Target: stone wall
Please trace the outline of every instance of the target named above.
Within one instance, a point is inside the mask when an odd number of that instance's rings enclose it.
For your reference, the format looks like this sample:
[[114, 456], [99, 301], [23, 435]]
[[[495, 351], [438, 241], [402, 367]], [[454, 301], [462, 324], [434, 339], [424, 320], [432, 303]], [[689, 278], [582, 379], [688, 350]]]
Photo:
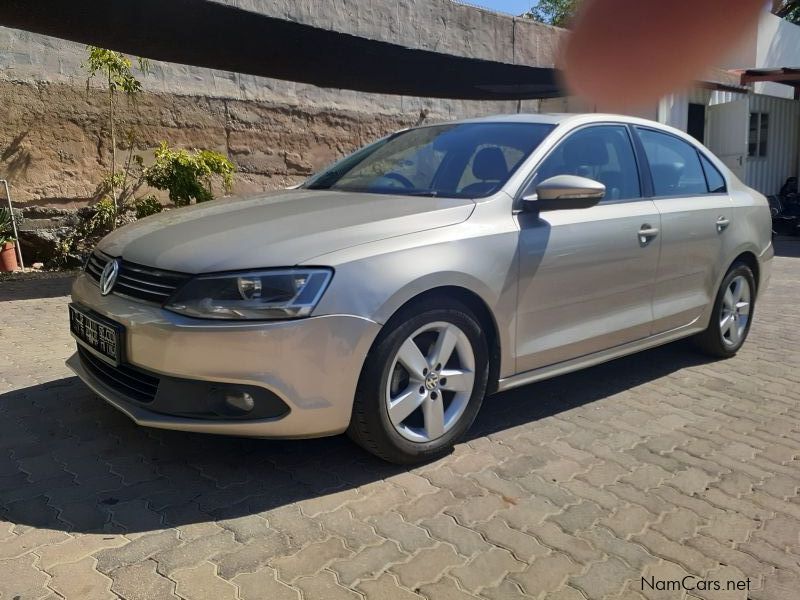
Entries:
[[[435, 121], [489, 114], [539, 110], [540, 102], [476, 102], [367, 94], [155, 61], [151, 73], [141, 77], [144, 90], [135, 104], [121, 103], [118, 114], [118, 131], [134, 131], [136, 152], [148, 158], [162, 139], [177, 147], [214, 149], [228, 156], [237, 166], [234, 194], [248, 194], [290, 185], [342, 155], [393, 130], [415, 124], [423, 110]], [[0, 105], [5, 109], [0, 121], [0, 177], [9, 180], [15, 205], [28, 217], [22, 242], [31, 248], [30, 260], [47, 259], [59, 237], [73, 225], [74, 211], [93, 202], [95, 188], [109, 169], [110, 156], [106, 94], [92, 82], [89, 86], [81, 66], [86, 56], [84, 45], [0, 26]], [[237, 7], [376, 39], [456, 54], [550, 67], [561, 30], [441, 0], [339, 0], [327, 3], [305, 0], [225, 0]], [[125, 135], [118, 135], [118, 160], [126, 151]]]
[[[117, 112], [118, 144], [117, 161], [124, 159], [127, 149], [124, 132], [131, 131], [135, 134], [135, 152], [148, 158], [160, 141], [167, 140], [173, 146], [214, 149], [230, 157], [237, 165], [235, 193], [247, 193], [290, 185], [337, 157], [389, 131], [413, 124], [416, 115], [382, 114], [286, 105], [260, 101], [168, 94], [142, 93], [134, 104], [122, 99]], [[14, 204], [62, 208], [77, 208], [92, 200], [95, 188], [110, 166], [110, 155], [107, 114], [107, 97], [102, 91], [64, 84], [0, 81], [0, 105], [7, 107], [0, 129], [0, 172], [12, 184]]]
[[[118, 161], [125, 159], [129, 147], [122, 132], [135, 132], [134, 152], [148, 160], [162, 139], [177, 147], [214, 149], [226, 155], [238, 166], [233, 194], [249, 194], [294, 184], [330, 161], [386, 133], [413, 124], [419, 115], [370, 113], [329, 108], [299, 107], [286, 104], [192, 95], [142, 93], [134, 104], [123, 100], [118, 111]], [[57, 241], [74, 225], [74, 211], [94, 201], [96, 186], [111, 166], [105, 94], [101, 90], [60, 83], [0, 81], [0, 105], [7, 108], [0, 127], [0, 177], [9, 180], [15, 207], [20, 207], [25, 218], [21, 239], [30, 263], [35, 260], [47, 261], [55, 251]]]

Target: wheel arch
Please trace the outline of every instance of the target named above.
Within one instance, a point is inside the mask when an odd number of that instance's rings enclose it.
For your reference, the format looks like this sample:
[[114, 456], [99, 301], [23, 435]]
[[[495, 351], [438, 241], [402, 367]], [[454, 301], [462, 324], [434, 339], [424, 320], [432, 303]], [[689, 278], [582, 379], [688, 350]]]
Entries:
[[[445, 304], [449, 301], [454, 301], [463, 305], [471, 311], [478, 320], [486, 336], [489, 353], [489, 378], [487, 391], [488, 395], [496, 391], [500, 375], [502, 352], [502, 345], [497, 321], [493, 312], [486, 301], [474, 291], [458, 285], [441, 285], [418, 293], [396, 307], [384, 324], [382, 330], [387, 330], [393, 326], [396, 318], [408, 308], [422, 301], [432, 299], [441, 299]], [[380, 333], [372, 345], [374, 346], [380, 338]]]
[[749, 267], [753, 273], [756, 289], [755, 291], [758, 292], [760, 285], [760, 265], [756, 254], [750, 250], [745, 250], [736, 256], [730, 263], [726, 272], [727, 273], [733, 265], [739, 262], [743, 263]]

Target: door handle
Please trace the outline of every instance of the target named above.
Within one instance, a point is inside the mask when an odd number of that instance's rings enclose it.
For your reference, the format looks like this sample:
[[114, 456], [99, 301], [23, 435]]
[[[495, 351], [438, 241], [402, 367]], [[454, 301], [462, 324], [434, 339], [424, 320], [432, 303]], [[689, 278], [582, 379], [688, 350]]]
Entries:
[[721, 216], [717, 219], [716, 224], [717, 232], [720, 233], [726, 229], [730, 224], [730, 219], [723, 216]]
[[653, 238], [657, 236], [659, 232], [659, 228], [652, 227], [648, 224], [643, 224], [638, 232], [639, 240], [642, 245], [646, 245]]

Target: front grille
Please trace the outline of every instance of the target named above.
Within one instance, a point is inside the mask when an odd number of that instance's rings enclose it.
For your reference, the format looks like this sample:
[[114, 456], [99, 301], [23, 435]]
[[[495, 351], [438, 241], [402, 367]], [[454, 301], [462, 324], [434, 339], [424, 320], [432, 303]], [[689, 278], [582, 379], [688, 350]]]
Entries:
[[[151, 302], [162, 304], [181, 286], [189, 280], [191, 276], [187, 274], [157, 269], [122, 260], [116, 282], [112, 290], [113, 293]], [[96, 250], [89, 258], [86, 265], [86, 272], [99, 284], [103, 269], [112, 258]]]
[[160, 380], [157, 376], [126, 365], [114, 366], [97, 357], [89, 351], [79, 345], [78, 350], [82, 365], [95, 377], [106, 385], [124, 396], [142, 403], [152, 402], [155, 398]]

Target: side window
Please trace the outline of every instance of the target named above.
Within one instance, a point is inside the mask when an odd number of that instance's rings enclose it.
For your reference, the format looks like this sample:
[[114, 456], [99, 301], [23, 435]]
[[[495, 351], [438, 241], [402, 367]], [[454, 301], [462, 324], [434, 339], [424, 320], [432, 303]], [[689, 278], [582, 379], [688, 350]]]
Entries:
[[606, 186], [605, 200], [622, 200], [642, 197], [636, 161], [627, 128], [621, 125], [599, 125], [584, 128], [572, 133], [553, 150], [537, 169], [529, 189], [550, 177], [558, 175], [577, 175], [589, 178], [602, 183]]
[[700, 152], [700, 156], [703, 170], [705, 174], [708, 190], [711, 193], [722, 193], [727, 191], [726, 187], [726, 183], [722, 175], [716, 167]]
[[648, 129], [638, 129], [639, 133], [650, 168], [655, 195], [660, 196], [701, 194], [707, 193], [706, 177], [701, 166], [697, 150], [690, 144], [674, 136]]

